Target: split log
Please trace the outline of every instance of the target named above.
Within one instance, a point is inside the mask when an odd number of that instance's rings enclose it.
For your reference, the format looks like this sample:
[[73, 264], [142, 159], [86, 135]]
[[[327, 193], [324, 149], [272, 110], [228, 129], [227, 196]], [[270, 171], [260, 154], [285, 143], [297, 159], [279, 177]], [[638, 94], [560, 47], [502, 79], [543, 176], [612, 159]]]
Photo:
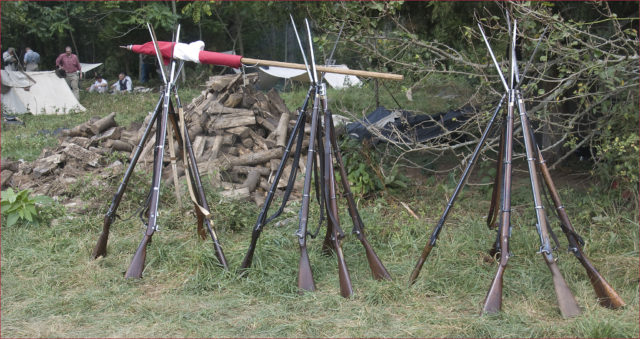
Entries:
[[83, 163], [88, 165], [92, 167], [98, 167], [99, 165], [100, 155], [97, 154], [79, 146], [74, 144], [69, 144], [63, 151], [64, 154], [72, 158], [79, 160]]
[[50, 173], [59, 166], [59, 164], [66, 162], [66, 155], [62, 153], [58, 153], [47, 157], [43, 158], [36, 161], [33, 167], [33, 172], [36, 177], [49, 174]]
[[263, 205], [264, 205], [266, 199], [265, 194], [266, 192], [261, 189], [257, 190], [253, 193], [253, 199], [257, 206], [260, 207]]
[[241, 188], [232, 190], [228, 190], [220, 192], [220, 195], [224, 198], [234, 200], [245, 200], [250, 198], [250, 193], [248, 188], [244, 187], [245, 188]]
[[121, 140], [107, 140], [107, 141], [104, 145], [104, 146], [109, 148], [114, 151], [127, 152], [132, 152], [132, 151], [134, 147], [133, 145], [125, 141]]
[[96, 135], [105, 131], [110, 128], [117, 126], [117, 124], [115, 121], [115, 117], [116, 113], [112, 112], [107, 116], [95, 122], [89, 126], [89, 128], [93, 134], [94, 135]]
[[246, 179], [245, 180], [240, 187], [243, 188], [248, 188], [250, 192], [254, 192], [260, 180], [260, 172], [256, 170], [252, 170], [254, 171], [249, 172]]
[[268, 120], [263, 117], [257, 116], [255, 118], [257, 123], [265, 128], [271, 132], [274, 132], [276, 129], [276, 125], [275, 125]]
[[204, 136], [198, 135], [193, 142], [192, 147], [194, 155], [197, 159], [201, 158], [203, 154], [206, 143], [206, 140]]
[[116, 140], [121, 139], [121, 134], [124, 128], [122, 127], [111, 127], [105, 131], [93, 136], [90, 141], [97, 142], [103, 142], [109, 139], [111, 139]]
[[5, 170], [10, 170], [14, 172], [17, 172], [19, 167], [19, 162], [6, 159], [2, 159], [0, 162], [0, 170], [4, 171]]
[[0, 178], [1, 182], [0, 185], [1, 189], [3, 189], [7, 186], [10, 181], [10, 180], [14, 173], [14, 171], [7, 169], [3, 169], [0, 174]]
[[216, 159], [221, 148], [223, 141], [223, 136], [221, 135], [216, 135], [213, 140], [213, 144], [210, 151], [211, 155], [210, 154], [210, 159]]
[[252, 148], [254, 144], [254, 140], [251, 138], [248, 137], [243, 139], [242, 138], [241, 143], [242, 145], [247, 148]]
[[266, 139], [258, 134], [258, 133], [252, 130], [250, 130], [250, 135], [256, 145], [257, 145], [262, 149], [267, 150], [275, 147], [275, 143], [271, 140]]
[[248, 174], [253, 171], [259, 172], [258, 173], [262, 176], [268, 176], [271, 172], [272, 171], [268, 168], [261, 166], [251, 167], [253, 166], [232, 166], [231, 171], [242, 174]]
[[61, 135], [64, 136], [73, 137], [77, 136], [86, 137], [90, 136], [92, 132], [90, 128], [91, 125], [95, 122], [99, 120], [99, 118], [97, 117], [93, 117], [88, 121], [77, 126], [69, 130], [66, 130], [62, 131]]
[[233, 108], [239, 106], [242, 102], [243, 95], [240, 93], [231, 93], [227, 98], [223, 104], [226, 108], [227, 107]]
[[90, 138], [82, 137], [73, 137], [67, 140], [69, 141], [67, 142], [72, 143], [78, 145], [84, 148], [88, 148], [91, 146], [95, 146], [97, 143], [94, 138], [93, 136], [90, 140]]
[[290, 112], [288, 109], [285, 103], [276, 90], [272, 88], [267, 94], [267, 96], [272, 107], [270, 112], [276, 112], [280, 114], [289, 114], [290, 116]]
[[218, 102], [214, 101], [210, 102], [206, 109], [206, 113], [210, 115], [226, 114], [243, 115], [254, 114], [253, 110], [242, 108], [236, 108], [226, 107]]
[[290, 119], [290, 114], [287, 112], [281, 115], [278, 125], [275, 131], [274, 132], [276, 136], [276, 145], [279, 146], [283, 147], [286, 145], [288, 128], [288, 123]]
[[238, 157], [231, 157], [219, 158], [215, 160], [211, 161], [211, 165], [219, 168], [222, 170], [226, 170], [234, 166], [256, 165], [264, 163], [269, 161], [272, 159], [281, 158], [284, 152], [281, 148], [258, 152], [254, 152]]
[[236, 135], [241, 138], [245, 138], [249, 136], [251, 129], [245, 126], [238, 126], [240, 127], [235, 127], [227, 129], [226, 128], [226, 132], [232, 133], [232, 134]]
[[225, 115], [221, 115], [211, 116], [209, 121], [207, 123], [207, 129], [211, 131], [211, 130], [222, 129], [233, 127], [252, 125], [256, 125], [256, 120], [255, 115], [250, 110], [245, 113], [241, 114]]

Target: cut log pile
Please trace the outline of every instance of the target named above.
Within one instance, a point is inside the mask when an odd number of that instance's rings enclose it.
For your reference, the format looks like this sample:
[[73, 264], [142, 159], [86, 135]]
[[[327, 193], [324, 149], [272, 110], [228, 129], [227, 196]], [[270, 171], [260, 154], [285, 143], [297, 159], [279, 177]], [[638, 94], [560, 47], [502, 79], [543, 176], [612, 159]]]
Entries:
[[[257, 80], [257, 76], [237, 74], [211, 77], [201, 95], [195, 98], [185, 108], [185, 117], [201, 175], [209, 174], [215, 186], [224, 188], [223, 197], [247, 199], [251, 197], [259, 206], [263, 202], [284, 152], [289, 132], [295, 123], [292, 119], [296, 118], [288, 109], [279, 94], [273, 89], [266, 93], [256, 90], [253, 85]], [[285, 166], [285, 173], [280, 181], [279, 187], [283, 189], [287, 182], [289, 171], [293, 165], [291, 159]], [[302, 180], [297, 180], [294, 191], [302, 192]], [[295, 165], [304, 167], [304, 161]]]
[[[184, 107], [184, 115], [201, 176], [212, 181], [214, 187], [220, 187], [222, 197], [232, 199], [251, 199], [259, 205], [263, 203], [281, 159], [288, 137], [296, 118], [287, 108], [284, 102], [274, 89], [266, 93], [255, 89], [256, 76], [239, 74], [210, 77], [206, 84], [206, 90]], [[9, 186], [21, 189], [30, 188], [39, 194], [54, 196], [64, 193], [66, 186], [91, 172], [98, 180], [107, 176], [123, 176], [125, 166], [110, 155], [115, 151], [126, 152], [131, 157], [151, 117], [149, 114], [144, 123], [131, 126], [127, 129], [116, 124], [114, 112], [103, 118], [94, 118], [80, 125], [62, 132], [59, 146], [53, 150], [45, 149], [35, 162], [21, 163], [2, 160], [2, 188]], [[153, 165], [155, 134], [152, 130], [136, 168]], [[165, 147], [163, 177], [164, 185], [173, 185], [173, 177], [169, 147]], [[304, 174], [304, 152], [298, 164], [293, 164], [291, 158], [286, 166], [278, 188], [285, 188], [291, 166], [300, 166]], [[178, 175], [180, 183], [185, 180], [185, 170], [182, 163], [183, 149], [175, 142]], [[302, 180], [297, 180], [294, 190], [294, 199], [302, 189]], [[173, 130], [168, 123], [168, 136], [173, 134]], [[308, 138], [302, 147], [307, 148]]]

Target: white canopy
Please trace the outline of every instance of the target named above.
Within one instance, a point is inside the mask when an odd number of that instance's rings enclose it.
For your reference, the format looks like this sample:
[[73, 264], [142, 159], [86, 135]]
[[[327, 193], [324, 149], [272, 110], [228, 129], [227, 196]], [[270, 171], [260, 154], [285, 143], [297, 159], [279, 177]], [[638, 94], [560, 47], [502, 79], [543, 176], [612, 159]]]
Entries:
[[87, 110], [78, 102], [64, 79], [60, 78], [52, 71], [30, 72], [24, 72], [1, 70], [1, 77], [2, 89], [1, 102], [2, 108], [10, 113], [19, 114], [30, 112], [35, 115], [46, 114], [67, 114], [73, 111], [83, 111]]
[[[258, 67], [260, 74], [260, 83], [262, 88], [271, 87], [266, 84], [272, 83], [272, 87], [276, 80], [281, 78], [294, 80], [308, 82], [309, 78], [305, 70], [300, 70], [273, 66], [268, 67]], [[337, 89], [354, 86], [360, 86], [362, 82], [356, 76], [331, 73], [326, 73], [324, 78], [331, 87]], [[329, 67], [334, 67], [342, 69], [348, 69], [347, 65], [335, 65]]]

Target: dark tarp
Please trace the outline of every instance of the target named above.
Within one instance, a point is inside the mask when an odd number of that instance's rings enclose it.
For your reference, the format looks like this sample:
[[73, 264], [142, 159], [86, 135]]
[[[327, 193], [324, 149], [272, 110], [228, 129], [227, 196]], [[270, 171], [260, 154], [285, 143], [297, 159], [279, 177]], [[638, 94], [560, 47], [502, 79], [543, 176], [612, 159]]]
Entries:
[[471, 107], [465, 107], [461, 109], [432, 115], [419, 115], [403, 110], [395, 110], [391, 111], [381, 106], [362, 119], [364, 120], [347, 124], [346, 128], [347, 134], [359, 140], [366, 139], [370, 139], [374, 136], [367, 128], [375, 128], [379, 131], [381, 135], [390, 140], [411, 143], [416, 143], [425, 141], [439, 136], [445, 133], [442, 126], [448, 131], [452, 131], [456, 129], [475, 112]]

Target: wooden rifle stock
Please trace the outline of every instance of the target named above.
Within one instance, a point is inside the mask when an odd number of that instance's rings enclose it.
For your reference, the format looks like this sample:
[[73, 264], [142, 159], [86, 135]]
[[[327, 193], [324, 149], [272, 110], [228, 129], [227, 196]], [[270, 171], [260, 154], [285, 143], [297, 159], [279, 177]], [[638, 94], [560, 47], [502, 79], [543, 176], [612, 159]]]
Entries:
[[322, 83], [321, 97], [324, 113], [324, 153], [325, 161], [324, 165], [325, 171], [324, 175], [325, 195], [325, 201], [328, 217], [328, 229], [331, 233], [331, 240], [338, 262], [338, 269], [341, 295], [346, 298], [350, 297], [353, 293], [350, 277], [340, 242], [343, 235], [340, 229], [340, 226], [336, 196], [336, 183], [333, 162], [331, 135], [332, 118], [327, 106], [326, 93], [326, 89]]
[[[304, 136], [303, 132], [306, 120], [306, 112], [309, 100], [312, 93], [313, 87], [310, 87], [304, 102], [299, 112], [298, 118], [287, 143], [286, 148], [266, 198], [264, 204], [252, 231], [252, 238], [247, 252], [241, 264], [240, 268], [243, 272], [251, 266], [258, 239], [266, 222], [267, 212], [273, 200], [274, 194], [289, 156], [294, 141], [298, 138], [300, 147], [295, 152], [300, 152], [301, 141]], [[302, 130], [299, 135], [298, 134], [298, 130]], [[292, 171], [297, 167], [293, 166]], [[278, 213], [276, 211], [275, 217]]]
[[625, 306], [625, 303], [613, 288], [597, 270], [585, 255], [582, 250], [582, 246], [578, 240], [576, 233], [561, 202], [560, 197], [551, 177], [549, 170], [543, 158], [542, 153], [538, 147], [537, 151], [538, 155], [538, 164], [546, 184], [549, 189], [554, 204], [563, 227], [562, 228], [569, 242], [570, 249], [585, 269], [596, 294], [599, 302], [602, 306], [615, 309]]
[[150, 235], [146, 232], [140, 244], [137, 249], [131, 262], [125, 274], [125, 278], [141, 278], [144, 269], [146, 256], [146, 247], [151, 241], [152, 234]]
[[332, 146], [334, 150], [335, 157], [340, 173], [342, 186], [346, 196], [350, 215], [354, 226], [354, 231], [357, 237], [365, 249], [365, 251], [370, 269], [374, 278], [378, 280], [391, 280], [391, 277], [379, 258], [366, 238], [364, 232], [364, 226], [358, 211], [347, 179], [348, 177], [344, 165], [340, 149], [337, 143], [337, 139], [332, 117], [331, 115], [330, 132], [330, 138]]
[[129, 180], [131, 176], [144, 147], [157, 116], [160, 112], [159, 108], [163, 100], [162, 95], [157, 104], [152, 117], [149, 122], [136, 148], [133, 156], [123, 178], [107, 212], [103, 220], [103, 230], [92, 252], [92, 258], [95, 259], [101, 256], [106, 256], [107, 251], [106, 251], [111, 223], [115, 220], [117, 208], [118, 208], [127, 186]]
[[435, 245], [441, 231], [448, 215], [453, 206], [458, 195], [461, 191], [478, 158], [480, 151], [483, 146], [485, 141], [488, 136], [496, 117], [500, 110], [507, 95], [503, 95], [483, 133], [457, 185], [454, 192], [448, 202], [438, 223], [432, 232], [429, 242], [425, 246], [421, 255], [410, 277], [409, 285], [414, 284], [427, 257]]
[[542, 203], [539, 178], [536, 169], [536, 158], [537, 154], [534, 149], [534, 144], [525, 108], [523, 99], [520, 92], [516, 91], [517, 95], [518, 109], [520, 114], [520, 118], [528, 165], [538, 227], [541, 243], [540, 251], [551, 272], [555, 290], [561, 313], [565, 317], [571, 317], [579, 315], [581, 311], [577, 303], [566, 282], [562, 276], [552, 255], [549, 243], [548, 225]]
[[306, 164], [306, 173], [304, 181], [303, 193], [299, 218], [299, 227], [297, 233], [301, 256], [299, 264], [298, 281], [298, 287], [300, 291], [315, 291], [315, 286], [311, 270], [306, 244], [307, 228], [310, 199], [311, 180], [312, 176], [311, 174], [314, 162], [315, 153], [314, 149], [317, 136], [318, 116], [318, 96], [316, 91], [314, 98], [314, 102], [311, 119], [311, 130], [309, 138], [309, 143]]
[[483, 305], [483, 313], [495, 313], [501, 311], [502, 297], [502, 289], [503, 277], [510, 254], [509, 249], [509, 245], [511, 205], [512, 162], [513, 138], [513, 124], [515, 98], [513, 91], [509, 91], [509, 95], [504, 136], [505, 141], [504, 150], [502, 186], [502, 195], [501, 218], [499, 226], [500, 238], [500, 260], [497, 272], [490, 286]]
[[429, 243], [423, 248], [423, 250], [419, 259], [415, 267], [410, 276], [409, 283], [409, 285], [413, 285], [416, 281], [419, 275], [423, 265], [431, 251], [433, 247], [434, 246]]

